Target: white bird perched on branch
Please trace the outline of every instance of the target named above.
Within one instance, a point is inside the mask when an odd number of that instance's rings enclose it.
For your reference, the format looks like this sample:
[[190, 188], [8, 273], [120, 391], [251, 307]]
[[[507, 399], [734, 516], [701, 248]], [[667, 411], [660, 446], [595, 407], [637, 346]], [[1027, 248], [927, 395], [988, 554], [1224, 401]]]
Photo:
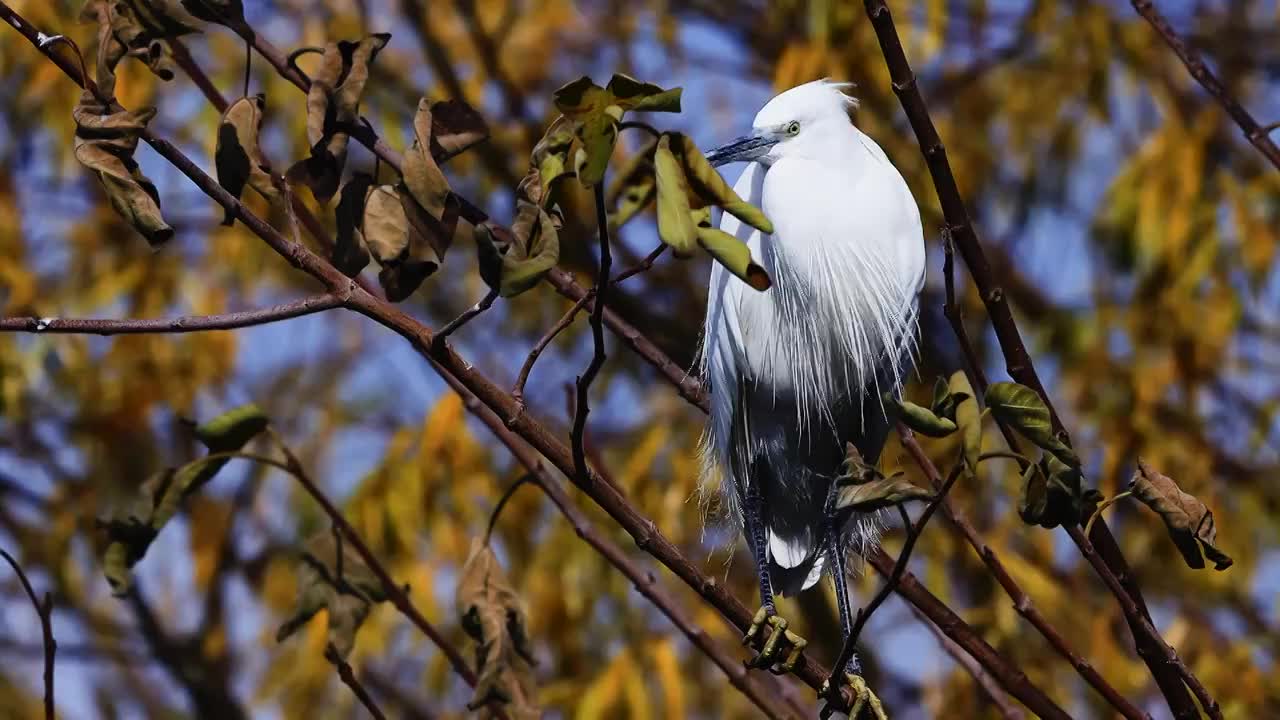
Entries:
[[774, 281], [771, 290], [759, 293], [716, 264], [712, 270], [701, 367], [711, 389], [711, 416], [704, 446], [704, 484], [720, 479], [721, 499], [743, 527], [759, 571], [761, 607], [746, 641], [758, 636], [765, 621], [775, 629], [753, 666], [771, 668], [780, 653], [782, 637], [794, 646], [782, 669], [790, 670], [804, 644], [775, 613], [773, 594], [790, 595], [815, 585], [826, 570], [834, 576], [844, 636], [852, 628], [844, 567], [849, 549], [860, 552], [879, 539], [876, 517], [836, 511], [833, 491], [850, 441], [870, 464], [876, 461], [890, 428], [881, 393], [898, 391], [910, 365], [917, 320], [917, 297], [924, 283], [925, 253], [919, 209], [902, 177], [877, 144], [853, 125], [849, 115], [857, 102], [843, 92], [847, 85], [821, 80], [794, 87], [772, 99], [756, 115], [751, 133], [706, 155], [714, 166], [740, 161], [749, 162], [734, 188], [741, 197], [762, 208], [776, 229], [768, 236], [725, 214], [719, 228], [745, 241]]

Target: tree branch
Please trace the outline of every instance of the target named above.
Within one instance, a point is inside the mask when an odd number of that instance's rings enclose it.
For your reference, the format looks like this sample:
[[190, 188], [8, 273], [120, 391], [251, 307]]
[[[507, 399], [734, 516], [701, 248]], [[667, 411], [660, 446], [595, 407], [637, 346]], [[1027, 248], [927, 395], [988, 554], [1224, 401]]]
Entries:
[[[991, 320], [1011, 377], [1037, 392], [1048, 407], [1054, 429], [1069, 443], [1069, 438], [1039, 378], [1021, 337], [1003, 290], [996, 282], [973, 225], [946, 155], [946, 151], [933, 123], [884, 0], [864, 0], [864, 7], [875, 31], [892, 79], [893, 89], [903, 107], [927, 163], [950, 234], [966, 263]], [[1187, 720], [1198, 717], [1198, 712], [1177, 671], [1159, 660], [1163, 639], [1144, 630], [1151, 625], [1141, 593], [1115, 540], [1104, 521], [1098, 521], [1092, 533], [1102, 560], [1092, 565], [1109, 587], [1120, 587], [1129, 597], [1121, 600], [1122, 607], [1130, 606], [1140, 610], [1137, 615], [1126, 614], [1139, 654], [1144, 660], [1177, 718]], [[1079, 530], [1067, 529], [1083, 554], [1088, 541]]]
[[385, 720], [386, 717], [373, 698], [355, 676], [350, 666], [331, 643], [326, 645], [324, 655], [329, 662], [334, 665], [342, 682], [348, 686], [357, 698], [375, 720]]
[[44, 667], [43, 679], [44, 683], [44, 704], [46, 720], [55, 720], [54, 681], [54, 662], [57, 646], [52, 629], [52, 614], [53, 606], [51, 593], [46, 592], [42, 603], [37, 597], [33, 587], [25, 573], [17, 562], [7, 551], [0, 549], [0, 553], [13, 569], [37, 613], [41, 624], [43, 643]]
[[234, 329], [271, 323], [342, 307], [343, 299], [339, 294], [324, 293], [298, 300], [261, 309], [206, 316], [185, 316], [169, 319], [84, 319], [49, 317], [24, 317], [0, 318], [0, 332], [25, 332], [51, 334], [90, 334], [104, 336], [127, 334], [173, 334]]
[[589, 402], [589, 389], [607, 358], [604, 343], [603, 314], [610, 281], [611, 260], [610, 237], [603, 181], [594, 187], [595, 207], [599, 227], [598, 232], [600, 259], [594, 294], [594, 304], [590, 318], [594, 346], [593, 356], [586, 370], [577, 380], [576, 404], [571, 435], [575, 473], [584, 478], [586, 472], [585, 434], [587, 417], [590, 411]]
[[1280, 169], [1280, 149], [1270, 138], [1269, 133], [1276, 129], [1276, 125], [1261, 126], [1248, 111], [1229, 91], [1203, 60], [1201, 54], [1182, 39], [1169, 22], [1157, 9], [1151, 0], [1131, 0], [1131, 5], [1157, 32], [1185, 65], [1190, 74], [1222, 107], [1240, 128], [1247, 140], [1278, 169]]

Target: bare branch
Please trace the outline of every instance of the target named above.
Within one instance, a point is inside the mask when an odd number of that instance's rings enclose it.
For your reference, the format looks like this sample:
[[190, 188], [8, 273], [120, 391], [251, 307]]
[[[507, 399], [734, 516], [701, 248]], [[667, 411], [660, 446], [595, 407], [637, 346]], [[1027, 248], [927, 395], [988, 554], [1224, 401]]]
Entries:
[[524, 390], [529, 374], [540, 355], [554, 338], [571, 324], [578, 314], [593, 295], [593, 291], [584, 294], [539, 340], [530, 351], [520, 370], [515, 383], [511, 391], [512, 395], [523, 408], [524, 399]]
[[348, 686], [375, 720], [385, 720], [385, 715], [365, 688], [355, 676], [350, 666], [337, 651], [331, 643], [326, 646], [324, 655], [327, 660], [334, 665], [342, 682]]
[[590, 387], [607, 358], [604, 343], [603, 313], [607, 300], [607, 291], [610, 284], [611, 256], [608, 217], [602, 181], [594, 187], [595, 206], [599, 228], [598, 232], [600, 259], [594, 294], [594, 305], [590, 318], [594, 347], [593, 356], [586, 370], [577, 380], [576, 407], [571, 435], [575, 473], [584, 478], [587, 468], [584, 441], [587, 417], [590, 411], [588, 395]]
[[1150, 0], [1131, 0], [1132, 6], [1159, 34], [1184, 64], [1191, 75], [1222, 107], [1240, 128], [1245, 136], [1276, 168], [1280, 170], [1280, 148], [1269, 138], [1269, 133], [1276, 128], [1277, 124], [1261, 126], [1248, 111], [1230, 92], [1204, 61], [1200, 53], [1185, 42]]
[[185, 316], [169, 319], [84, 319], [49, 317], [26, 317], [0, 318], [0, 332], [25, 332], [51, 334], [89, 334], [105, 336], [125, 334], [173, 334], [234, 329], [271, 323], [342, 307], [343, 297], [332, 293], [323, 293], [306, 298], [261, 309], [206, 316]]
[[444, 341], [447, 337], [467, 323], [490, 308], [498, 296], [498, 290], [491, 289], [483, 298], [444, 326], [440, 328], [436, 335], [435, 341], [439, 343]]
[[52, 630], [52, 614], [53, 606], [51, 594], [46, 592], [42, 603], [37, 597], [33, 587], [25, 573], [17, 562], [7, 551], [0, 549], [0, 553], [13, 569], [37, 613], [41, 623], [43, 643], [44, 665], [44, 704], [46, 720], [55, 720], [54, 685], [54, 662], [57, 646]]

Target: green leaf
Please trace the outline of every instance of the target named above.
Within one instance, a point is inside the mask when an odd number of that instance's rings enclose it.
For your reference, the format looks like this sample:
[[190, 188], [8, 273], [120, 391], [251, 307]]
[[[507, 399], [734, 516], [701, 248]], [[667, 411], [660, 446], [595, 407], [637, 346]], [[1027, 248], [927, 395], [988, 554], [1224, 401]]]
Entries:
[[281, 643], [304, 625], [322, 608], [328, 611], [328, 641], [342, 658], [346, 658], [354, 645], [356, 633], [371, 610], [372, 604], [386, 601], [385, 586], [349, 543], [332, 531], [324, 531], [312, 537], [299, 552], [298, 581], [298, 600], [294, 612], [277, 631], [276, 640]]
[[961, 433], [961, 439], [965, 463], [971, 475], [976, 476], [982, 448], [982, 417], [975, 395], [964, 371], [960, 370], [952, 374], [949, 381], [947, 398], [954, 399], [953, 408], [954, 420]]
[[1233, 559], [1216, 547], [1216, 527], [1212, 511], [1195, 497], [1181, 490], [1173, 480], [1149, 467], [1139, 458], [1137, 462], [1137, 469], [1129, 485], [1129, 489], [1135, 497], [1161, 516], [1172, 539], [1188, 566], [1194, 569], [1205, 568], [1204, 558], [1211, 560], [1218, 571], [1225, 570], [1233, 564]]
[[[581, 145], [573, 151], [573, 165], [581, 183], [589, 188], [602, 181], [618, 137], [618, 124], [627, 110], [679, 111], [680, 90], [666, 91], [656, 85], [641, 82], [624, 75], [615, 75], [606, 88], [598, 87], [590, 78], [585, 76], [563, 86], [554, 93], [553, 99], [556, 106], [571, 123]], [[539, 160], [537, 165], [546, 177], [546, 169]], [[551, 182], [553, 176], [544, 181]]]
[[957, 424], [948, 418], [940, 417], [929, 409], [887, 394], [884, 401], [895, 408], [897, 417], [909, 428], [924, 435], [937, 438], [946, 437], [957, 430]]
[[[151, 475], [143, 484], [128, 506], [113, 512], [109, 518], [97, 522], [106, 535], [106, 546], [103, 556], [103, 572], [113, 593], [118, 596], [127, 595], [132, 583], [132, 569], [145, 555], [149, 547], [169, 520], [180, 510], [184, 501], [214, 477], [229, 460], [222, 458], [214, 460], [197, 460], [177, 468], [169, 468]], [[238, 451], [267, 427], [268, 419], [255, 405], [245, 405], [195, 428], [196, 437], [213, 453]]]
[[663, 135], [655, 150], [654, 160], [657, 191], [657, 215], [659, 235], [663, 242], [672, 247], [677, 256], [686, 258], [691, 256], [697, 241], [696, 227], [691, 216], [691, 209], [684, 175], [679, 164], [670, 148], [670, 135]]
[[655, 84], [642, 82], [623, 74], [615, 74], [605, 89], [613, 96], [613, 103], [626, 110], [664, 112], [680, 112], [682, 88], [666, 90]]
[[580, 122], [578, 132], [581, 140], [584, 162], [574, 164], [580, 182], [586, 187], [591, 187], [602, 181], [613, 152], [618, 134], [617, 121], [607, 113], [600, 113], [587, 116]]
[[[550, 193], [553, 183], [568, 172], [568, 155], [575, 140], [574, 125], [568, 118], [562, 115], [551, 124], [534, 148], [531, 155], [531, 166], [539, 171], [541, 190], [540, 198], [546, 198]], [[530, 195], [531, 201], [542, 204], [542, 199], [534, 201]]]
[[758, 229], [767, 234], [771, 234], [774, 228], [771, 222], [760, 209], [743, 200], [710, 164], [691, 138], [681, 133], [668, 133], [673, 139], [673, 150], [678, 154], [688, 180], [693, 207], [718, 206], [744, 223]]
[[771, 280], [765, 269], [754, 261], [747, 245], [734, 236], [720, 230], [699, 223], [696, 227], [696, 234], [698, 242], [714, 259], [735, 275], [757, 291], [765, 291], [771, 287]]
[[606, 205], [615, 209], [610, 219], [616, 227], [621, 227], [650, 204], [656, 195], [656, 178], [654, 169], [653, 156], [658, 141], [655, 137], [649, 141], [630, 157], [626, 163], [615, 172], [613, 181], [606, 195]]
[[1080, 467], [1080, 461], [1073, 451], [1053, 431], [1050, 412], [1040, 396], [1029, 387], [1013, 382], [999, 382], [989, 385], [986, 394], [986, 404], [998, 420], [1013, 427], [1026, 438], [1041, 448], [1053, 454], [1069, 466]]
[[1018, 503], [1018, 512], [1021, 519], [1026, 523], [1032, 525], [1039, 525], [1044, 518], [1048, 509], [1048, 483], [1038, 464], [1031, 463], [1027, 465], [1022, 474], [1022, 483]]

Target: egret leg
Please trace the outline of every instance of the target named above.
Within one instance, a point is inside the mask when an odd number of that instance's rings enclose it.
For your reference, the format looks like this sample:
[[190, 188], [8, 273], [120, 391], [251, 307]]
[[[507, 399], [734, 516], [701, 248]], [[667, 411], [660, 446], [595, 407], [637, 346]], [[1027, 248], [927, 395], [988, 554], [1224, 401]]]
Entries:
[[[752, 484], [747, 490], [744, 500], [745, 531], [757, 567], [761, 601], [761, 605], [743, 639], [743, 645], [754, 646], [764, 641], [756, 657], [746, 662], [748, 668], [771, 669], [778, 663], [778, 673], [787, 673], [793, 669], [808, 641], [788, 629], [789, 624], [787, 620], [777, 615], [771, 581], [768, 569], [766, 532], [763, 521], [763, 499], [756, 484]], [[763, 639], [764, 625], [770, 626], [771, 631], [767, 639]], [[789, 645], [790, 650], [782, 661], [777, 662]]]
[[[837, 483], [833, 483], [829, 491], [826, 506], [826, 546], [831, 564], [843, 637], [846, 641], [850, 637], [853, 620], [849, 601], [846, 572], [847, 552], [847, 540], [840, 531], [840, 518], [835, 506], [835, 500], [838, 489]], [[837, 669], [831, 677], [840, 678], [854, 691], [854, 702], [847, 716], [850, 720], [858, 720], [864, 713], [875, 720], [888, 720], [882, 704], [860, 674], [860, 667], [855, 653], [842, 673]], [[831, 686], [830, 678], [820, 693], [821, 697], [834, 699], [841, 693], [841, 685]]]

